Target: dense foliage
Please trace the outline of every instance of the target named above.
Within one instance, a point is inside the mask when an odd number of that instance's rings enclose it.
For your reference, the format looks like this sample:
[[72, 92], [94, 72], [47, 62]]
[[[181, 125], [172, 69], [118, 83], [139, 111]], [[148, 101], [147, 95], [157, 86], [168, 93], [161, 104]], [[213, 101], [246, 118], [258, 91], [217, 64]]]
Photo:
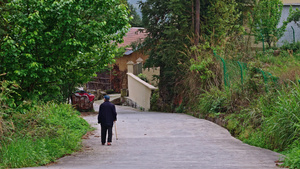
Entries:
[[37, 103], [34, 105], [29, 102], [23, 102], [22, 105], [16, 105], [12, 95], [17, 95], [19, 94], [15, 91], [20, 87], [13, 82], [5, 81], [1, 81], [0, 84], [0, 160], [0, 168], [13, 168], [43, 165], [52, 162], [66, 154], [69, 154], [81, 148], [81, 137], [89, 130], [91, 130], [89, 125], [86, 121], [79, 117], [79, 113], [73, 109], [71, 105], [61, 104], [57, 104], [50, 102], [46, 104], [42, 103]]
[[188, 35], [191, 36], [191, 10], [190, 12], [191, 5], [191, 1], [164, 1], [150, 0], [141, 4], [141, 7], [143, 15], [143, 22], [146, 29], [150, 36], [145, 40], [145, 48], [150, 49], [149, 58], [146, 62], [146, 66], [159, 66], [161, 70], [160, 73], [160, 92], [162, 100], [167, 103], [171, 103], [174, 96], [174, 87], [176, 82], [176, 78], [182, 74], [179, 63], [183, 63], [189, 59], [179, 52], [185, 48], [185, 44], [189, 43]]
[[[4, 132], [0, 136], [1, 143], [0, 144], [0, 167], [7, 167], [12, 168], [44, 165], [54, 161], [58, 158], [71, 153], [81, 148], [81, 138], [89, 129], [90, 131], [89, 125], [86, 121], [78, 117], [79, 113], [73, 109], [70, 105], [60, 105], [52, 103], [42, 105], [33, 107], [33, 109], [23, 114], [15, 114], [13, 115], [10, 123], [5, 125]], [[9, 125], [10, 131], [5, 131]]]
[[199, 52], [191, 48], [196, 41], [201, 41], [211, 47], [218, 46], [223, 46], [229, 41], [233, 34], [241, 34], [241, 25], [239, 25], [240, 13], [236, 8], [241, 5], [232, 0], [228, 0], [224, 1], [220, 0], [207, 1], [201, 0], [200, 23], [200, 35], [199, 39], [194, 33], [195, 29], [195, 1], [184, 1], [170, 0], [166, 1], [152, 0], [148, 0], [148, 1], [140, 3], [143, 15], [143, 23], [149, 35], [142, 46], [149, 50], [149, 58], [146, 62], [146, 67], [156, 66], [160, 66], [160, 81], [159, 85], [160, 93], [160, 97], [164, 103], [171, 105], [176, 104], [177, 100], [182, 98], [174, 98], [183, 92], [182, 85], [182, 79], [184, 79], [189, 71], [189, 67], [191, 66], [190, 60], [192, 59], [201, 62], [198, 57]]
[[255, 5], [253, 9], [254, 10], [249, 13], [249, 21], [248, 23], [251, 30], [250, 34], [255, 36], [255, 38], [256, 42], [263, 41], [265, 41], [268, 45], [270, 47], [278, 41], [283, 35], [285, 31], [287, 25], [286, 21], [282, 26], [278, 28], [279, 22], [281, 17], [281, 13], [283, 8], [283, 4], [281, 0], [261, 0], [259, 1], [255, 1]]
[[[126, 4], [118, 0], [95, 0], [91, 1], [73, 0], [5, 0], [0, 2], [0, 168], [11, 168], [43, 165], [81, 148], [81, 138], [90, 128], [87, 122], [79, 117], [79, 113], [70, 105], [62, 104], [56, 102], [66, 102], [74, 88], [89, 81], [94, 73], [114, 62], [113, 58], [118, 51], [117, 44], [122, 42], [124, 36], [130, 26], [129, 21], [129, 12]], [[55, 102], [46, 102], [52, 100]]]
[[114, 54], [117, 50], [116, 44], [122, 41], [122, 38], [128, 30], [129, 24], [128, 11], [125, 5], [115, 0], [78, 1], [64, 0], [58, 1], [52, 0], [48, 1], [32, 0], [20, 0], [16, 1], [8, 0], [0, 3], [2, 9], [8, 9], [1, 12], [1, 29], [2, 31], [0, 39], [0, 60], [1, 64], [0, 71], [7, 74], [3, 79], [14, 81], [21, 85], [21, 90], [18, 91], [24, 99], [33, 98], [41, 98], [45, 100], [51, 100], [56, 99], [63, 102], [72, 92], [73, 88], [90, 80], [94, 73], [113, 61]]
[[289, 22], [290, 22], [294, 21], [295, 23], [300, 20], [300, 11], [297, 7], [294, 11], [291, 6], [289, 13], [290, 11], [290, 14], [287, 20]]
[[137, 4], [137, 2], [133, 2], [129, 0], [120, 0], [121, 3], [124, 4], [128, 7], [130, 19], [129, 22], [132, 27], [142, 27], [142, 21], [140, 16], [137, 11], [138, 10], [136, 6]]
[[132, 27], [143, 27], [142, 21], [140, 16], [138, 15], [137, 10], [133, 5], [128, 3], [129, 11], [130, 9], [130, 14], [129, 14], [132, 18], [129, 22]]
[[[243, 65], [243, 70], [234, 60], [233, 62], [230, 55], [222, 55], [228, 75], [226, 79], [230, 85], [221, 88], [214, 86], [197, 97], [197, 102], [185, 107], [188, 113], [195, 116], [208, 119], [217, 123], [227, 128], [231, 133], [234, 136], [249, 144], [277, 151], [287, 156], [286, 158], [282, 157], [284, 160], [284, 165], [293, 168], [299, 168], [299, 139], [300, 99], [299, 86], [300, 65], [299, 52], [295, 53], [293, 58], [287, 51], [282, 50], [280, 56], [274, 56], [274, 50], [268, 50], [264, 53], [258, 52], [245, 58], [239, 58], [240, 62], [243, 60], [248, 63]], [[241, 71], [243, 75], [243, 81], [241, 81]], [[219, 63], [224, 64], [220, 59]]]

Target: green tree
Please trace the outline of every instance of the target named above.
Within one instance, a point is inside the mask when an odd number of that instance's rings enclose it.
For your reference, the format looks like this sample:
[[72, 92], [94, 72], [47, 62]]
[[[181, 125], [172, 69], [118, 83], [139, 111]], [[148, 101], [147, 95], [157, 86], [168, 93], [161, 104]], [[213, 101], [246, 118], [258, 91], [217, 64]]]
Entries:
[[94, 73], [113, 62], [114, 55], [117, 50], [117, 43], [121, 42], [123, 37], [128, 30], [129, 24], [128, 11], [126, 5], [120, 3], [119, 0], [95, 0], [91, 1], [75, 0], [50, 0], [46, 1], [40, 0], [8, 0], [5, 6], [10, 8], [13, 12], [1, 14], [9, 27], [0, 42], [0, 72], [8, 73], [4, 78], [8, 80], [17, 82], [21, 86], [22, 90], [17, 92], [22, 95], [23, 99], [27, 99], [33, 97], [37, 97], [48, 100], [59, 99], [63, 102], [68, 97], [72, 89], [79, 84], [83, 84], [90, 80]]
[[129, 10], [129, 15], [131, 18], [129, 22], [131, 26], [136, 27], [141, 27], [143, 26], [142, 23], [141, 17], [138, 15], [137, 10], [134, 6], [134, 5], [131, 4], [127, 1], [129, 0], [120, 0], [121, 3], [127, 5], [127, 6]]
[[296, 24], [297, 21], [300, 21], [300, 11], [297, 7], [294, 11], [291, 5], [289, 12], [289, 17], [287, 18], [287, 22], [292, 22], [293, 20]]
[[277, 27], [279, 23], [281, 17], [281, 13], [283, 8], [283, 4], [281, 0], [259, 0], [255, 1], [253, 10], [249, 13], [249, 21], [248, 23], [252, 33], [250, 35], [256, 36], [255, 37], [255, 42], [261, 41], [263, 39], [268, 45], [268, 47], [270, 47], [278, 41], [283, 35], [287, 24], [283, 24], [280, 28]]
[[[196, 1], [194, 0], [185, 1], [171, 0], [162, 1], [158, 0], [149, 0], [145, 2], [140, 2], [140, 6], [142, 11], [143, 17], [142, 21], [148, 33], [148, 36], [143, 45], [149, 53], [149, 57], [146, 61], [145, 67], [158, 66], [162, 69], [160, 69], [159, 89], [161, 99], [167, 104], [172, 105], [174, 98], [180, 93], [184, 92], [180, 84], [190, 71], [191, 59], [197, 59], [196, 53], [188, 54], [187, 50], [190, 50], [194, 46], [199, 42], [199, 45], [206, 43], [217, 46], [225, 43], [227, 39], [238, 31], [240, 31], [240, 26], [237, 22], [240, 16], [239, 12], [235, 10], [237, 3], [233, 0], [213, 0], [211, 1], [201, 0], [199, 5], [200, 5], [200, 9], [196, 7]], [[197, 18], [196, 11], [200, 12], [200, 20]], [[197, 26], [196, 22], [201, 22]]]
[[0, 41], [2, 41], [6, 31], [8, 29], [7, 25], [7, 21], [4, 18], [4, 16], [8, 13], [9, 9], [8, 9], [6, 4], [9, 3], [5, 0], [1, 1], [0, 2]]
[[211, 46], [217, 46], [221, 45], [225, 46], [229, 38], [234, 36], [239, 33], [243, 31], [241, 23], [239, 23], [239, 21], [242, 15], [241, 16], [241, 11], [237, 10], [238, 6], [241, 6], [234, 0], [214, 0], [207, 2], [203, 2], [202, 10], [201, 11], [201, 15], [203, 19], [201, 28], [202, 36], [204, 36], [205, 40], [209, 42], [210, 42]]
[[132, 25], [130, 26], [137, 27], [143, 27], [142, 21], [140, 16], [138, 14], [135, 7], [131, 4], [128, 3], [129, 11], [130, 9], [130, 14], [129, 14], [132, 18], [129, 23]]
[[191, 44], [188, 36], [192, 36], [193, 31], [192, 22], [191, 1], [185, 1], [169, 0], [165, 1], [153, 0], [149, 0], [145, 2], [140, 2], [141, 10], [142, 8], [143, 19], [142, 19], [144, 26], [149, 34], [144, 43], [144, 47], [149, 51], [149, 57], [146, 61], [145, 66], [151, 67], [153, 66], [160, 67], [160, 79], [159, 86], [160, 96], [163, 101], [168, 104], [172, 104], [173, 98], [176, 94], [175, 88], [177, 79], [183, 76], [183, 71], [180, 63], [184, 63], [189, 60], [181, 51], [184, 51], [186, 44]]

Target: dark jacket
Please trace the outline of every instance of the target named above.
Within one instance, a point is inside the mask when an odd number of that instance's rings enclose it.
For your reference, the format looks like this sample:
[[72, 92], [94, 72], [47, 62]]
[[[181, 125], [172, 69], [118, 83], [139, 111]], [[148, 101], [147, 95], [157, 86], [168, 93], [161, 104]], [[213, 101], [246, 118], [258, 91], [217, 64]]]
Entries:
[[98, 123], [101, 123], [101, 125], [109, 126], [113, 126], [113, 122], [117, 120], [117, 115], [115, 107], [115, 105], [108, 101], [106, 101], [100, 105], [99, 110], [98, 119]]

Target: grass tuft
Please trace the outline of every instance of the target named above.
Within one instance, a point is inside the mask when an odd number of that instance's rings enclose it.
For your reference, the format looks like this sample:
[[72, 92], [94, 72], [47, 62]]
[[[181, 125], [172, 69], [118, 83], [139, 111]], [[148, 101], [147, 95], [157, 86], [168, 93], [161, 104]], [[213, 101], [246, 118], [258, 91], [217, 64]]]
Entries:
[[81, 148], [81, 138], [90, 128], [89, 124], [83, 119], [79, 117], [79, 113], [72, 108], [71, 105], [49, 103], [47, 104], [35, 106], [32, 110], [28, 111], [23, 114], [17, 113], [13, 114], [11, 118], [14, 123], [15, 128], [14, 132], [10, 132], [10, 136], [6, 136], [1, 140], [0, 157], [0, 166], [7, 168], [14, 168], [44, 165], [54, 161], [58, 158], [71, 153]]

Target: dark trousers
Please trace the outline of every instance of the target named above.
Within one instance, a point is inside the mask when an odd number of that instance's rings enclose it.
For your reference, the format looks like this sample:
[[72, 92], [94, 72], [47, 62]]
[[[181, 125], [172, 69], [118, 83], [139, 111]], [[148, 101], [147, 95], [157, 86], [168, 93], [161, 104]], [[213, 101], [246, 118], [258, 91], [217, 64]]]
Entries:
[[107, 142], [112, 142], [112, 126], [101, 125], [101, 140], [102, 144], [105, 144], [106, 142], [106, 135], [108, 131], [108, 137]]

